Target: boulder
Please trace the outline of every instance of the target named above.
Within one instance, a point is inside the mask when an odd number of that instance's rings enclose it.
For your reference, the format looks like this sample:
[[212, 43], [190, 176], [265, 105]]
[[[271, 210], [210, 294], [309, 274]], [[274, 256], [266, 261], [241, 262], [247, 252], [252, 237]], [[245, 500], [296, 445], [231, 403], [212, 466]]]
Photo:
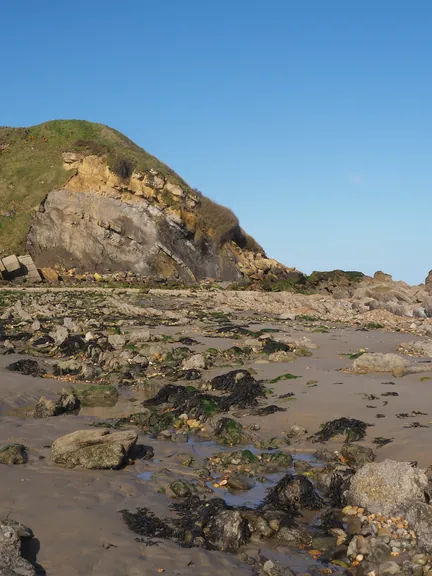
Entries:
[[372, 513], [379, 513], [385, 516], [401, 515], [405, 509], [417, 502], [424, 502], [428, 481], [426, 476], [422, 470], [412, 467], [409, 463], [386, 460], [379, 463], [368, 463], [361, 467], [352, 478], [350, 488], [347, 495], [347, 499], [350, 504], [362, 507]]
[[9, 576], [36, 576], [35, 568], [26, 560], [21, 555], [21, 539], [27, 537], [32, 537], [31, 531], [24, 529], [24, 527], [17, 523], [9, 520], [4, 520], [0, 522], [0, 575]]
[[80, 467], [88, 469], [117, 469], [128, 463], [131, 452], [137, 441], [137, 434], [131, 431], [114, 432], [112, 433], [107, 429], [96, 429], [94, 430], [80, 430], [64, 436], [54, 441], [52, 448], [53, 459], [56, 463], [71, 468]]
[[353, 361], [353, 371], [359, 374], [364, 374], [372, 372], [391, 372], [395, 377], [404, 375], [405, 371], [409, 366], [409, 361], [396, 354], [370, 353], [365, 353]]

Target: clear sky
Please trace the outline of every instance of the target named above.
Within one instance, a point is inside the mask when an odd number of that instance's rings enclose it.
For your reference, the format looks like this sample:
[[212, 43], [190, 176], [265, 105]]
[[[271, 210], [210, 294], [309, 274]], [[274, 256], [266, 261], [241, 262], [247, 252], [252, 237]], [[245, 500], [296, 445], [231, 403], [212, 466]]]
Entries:
[[432, 178], [432, 1], [366, 0], [73, 0], [4, 0], [0, 2], [1, 47], [0, 90], [0, 125], [26, 126], [57, 118], [79, 118], [114, 126], [174, 169], [192, 186], [237, 212], [243, 227], [263, 245], [269, 255], [306, 272], [333, 268], [356, 269], [370, 274], [379, 268], [411, 283], [421, 283], [432, 266], [431, 192]]

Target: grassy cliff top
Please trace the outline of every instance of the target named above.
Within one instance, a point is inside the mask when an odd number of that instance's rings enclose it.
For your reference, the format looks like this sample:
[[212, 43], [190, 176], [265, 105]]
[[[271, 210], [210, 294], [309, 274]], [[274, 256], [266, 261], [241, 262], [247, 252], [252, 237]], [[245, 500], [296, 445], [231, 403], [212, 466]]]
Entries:
[[[0, 127], [0, 255], [14, 252], [21, 253], [25, 251], [25, 245], [32, 215], [50, 191], [63, 187], [71, 175], [63, 166], [62, 152], [75, 152], [105, 156], [109, 165], [113, 170], [119, 161], [125, 162], [136, 170], [141, 172], [155, 170], [174, 184], [180, 184], [186, 191], [191, 189], [178, 175], [167, 166], [138, 146], [120, 132], [101, 124], [78, 120], [55, 120], [28, 128], [16, 128]], [[221, 237], [231, 229], [238, 227], [238, 220], [230, 210], [214, 203], [203, 196], [196, 220], [201, 223], [201, 228], [224, 227], [220, 232]], [[250, 238], [250, 244], [258, 250], [259, 246]]]

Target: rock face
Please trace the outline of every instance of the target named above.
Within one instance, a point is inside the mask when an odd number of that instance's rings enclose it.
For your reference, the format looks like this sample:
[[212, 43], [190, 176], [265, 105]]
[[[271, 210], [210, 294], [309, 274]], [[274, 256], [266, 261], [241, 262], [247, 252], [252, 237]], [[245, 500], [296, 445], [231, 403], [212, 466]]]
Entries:
[[134, 198], [130, 199], [104, 196], [93, 192], [77, 192], [66, 189], [50, 192], [41, 211], [36, 214], [28, 239], [28, 245], [39, 267], [47, 267], [60, 263], [67, 268], [75, 268], [85, 271], [131, 271], [146, 276], [159, 275], [169, 277], [177, 276], [186, 281], [211, 277], [227, 280], [237, 280], [241, 277], [234, 256], [225, 250], [218, 251], [216, 246], [209, 245], [202, 251], [192, 242], [183, 226], [168, 214], [144, 198]]
[[56, 440], [52, 446], [52, 453], [54, 461], [69, 468], [80, 467], [88, 469], [117, 469], [127, 463], [132, 449], [135, 445], [137, 438], [137, 434], [129, 431], [110, 433], [109, 429], [97, 429], [95, 430], [82, 430], [71, 433]]
[[35, 576], [36, 572], [33, 566], [21, 556], [21, 538], [26, 537], [33, 537], [30, 531], [28, 535], [21, 530], [25, 528], [16, 522], [6, 521], [0, 521], [0, 575], [9, 576]]
[[398, 515], [415, 503], [425, 501], [424, 493], [428, 484], [427, 478], [423, 471], [412, 467], [409, 463], [386, 460], [380, 463], [369, 463], [360, 468], [352, 478], [350, 487], [347, 497], [350, 503], [364, 508], [372, 513], [379, 513], [385, 516]]

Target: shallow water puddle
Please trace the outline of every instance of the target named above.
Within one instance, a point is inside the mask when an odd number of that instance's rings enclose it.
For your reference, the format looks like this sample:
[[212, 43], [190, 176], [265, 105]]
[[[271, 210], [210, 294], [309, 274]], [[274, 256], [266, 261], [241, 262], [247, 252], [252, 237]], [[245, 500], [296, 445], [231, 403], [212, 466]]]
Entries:
[[214, 493], [218, 497], [223, 498], [228, 505], [239, 507], [240, 506], [246, 506], [250, 508], [257, 508], [263, 501], [269, 489], [275, 486], [286, 473], [287, 472], [281, 472], [279, 473], [270, 474], [265, 476], [268, 481], [264, 483], [257, 481], [255, 486], [251, 489], [242, 491], [238, 490], [227, 489], [222, 487], [215, 487], [214, 482], [219, 480], [223, 477], [219, 475], [214, 475], [214, 480], [206, 483], [206, 484]]

